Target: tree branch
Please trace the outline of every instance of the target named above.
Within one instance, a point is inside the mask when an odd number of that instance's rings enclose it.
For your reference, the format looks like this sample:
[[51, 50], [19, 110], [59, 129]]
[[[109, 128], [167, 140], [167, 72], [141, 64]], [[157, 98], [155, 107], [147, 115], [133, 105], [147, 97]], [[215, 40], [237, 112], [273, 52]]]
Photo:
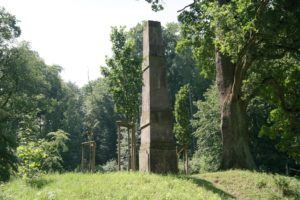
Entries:
[[[238, 53], [237, 60], [235, 65], [234, 80], [232, 88], [232, 93], [235, 98], [241, 88], [243, 79], [247, 71], [250, 67], [254, 60], [253, 57], [249, 51], [255, 44], [257, 40], [257, 33], [252, 33], [248, 31], [248, 33], [250, 37], [243, 47]], [[262, 0], [257, 10], [256, 17], [256, 19], [259, 18], [267, 7], [267, 5], [269, 2], [269, 0]]]
[[177, 13], [181, 12], [190, 7], [194, 5], [195, 5], [196, 1], [197, 0], [194, 0], [194, 2], [188, 5], [187, 5], [183, 8], [177, 11]]
[[271, 46], [272, 48], [272, 46], [277, 48], [282, 49], [286, 52], [293, 52], [297, 54], [298, 55], [300, 55], [300, 51], [298, 46], [298, 48], [296, 47], [291, 46], [293, 45], [289, 45], [275, 44], [268, 44]]
[[270, 87], [271, 85], [275, 91], [277, 96], [278, 96], [280, 103], [281, 108], [286, 112], [289, 113], [299, 113], [300, 111], [300, 109], [295, 108], [291, 108], [288, 106], [285, 98], [284, 89], [272, 76], [265, 81], [265, 83], [269, 83]]

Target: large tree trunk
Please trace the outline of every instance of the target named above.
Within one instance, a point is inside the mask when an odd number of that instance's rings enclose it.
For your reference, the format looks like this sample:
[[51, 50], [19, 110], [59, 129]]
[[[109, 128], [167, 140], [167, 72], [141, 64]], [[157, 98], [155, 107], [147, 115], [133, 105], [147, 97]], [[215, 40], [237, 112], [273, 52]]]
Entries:
[[220, 52], [216, 51], [216, 77], [218, 88], [220, 94], [221, 114], [221, 131], [223, 138], [223, 144], [222, 167], [224, 169], [240, 168], [241, 169], [254, 169], [255, 165], [249, 146], [249, 139], [247, 119], [246, 109], [247, 105], [243, 101], [241, 98], [242, 76], [241, 69], [242, 71], [242, 66], [239, 66], [231, 62], [227, 56], [221, 54]]

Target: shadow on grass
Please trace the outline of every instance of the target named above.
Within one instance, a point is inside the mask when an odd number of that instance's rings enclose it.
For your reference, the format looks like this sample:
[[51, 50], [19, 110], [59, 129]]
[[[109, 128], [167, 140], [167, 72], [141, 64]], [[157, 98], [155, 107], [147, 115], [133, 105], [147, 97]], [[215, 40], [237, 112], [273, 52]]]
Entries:
[[194, 177], [178, 177], [183, 179], [192, 181], [192, 182], [200, 187], [205, 188], [206, 190], [214, 193], [221, 197], [223, 199], [236, 199], [236, 197], [216, 187], [210, 182], [203, 179], [198, 178]]
[[30, 186], [31, 187], [35, 188], [40, 189], [53, 182], [54, 181], [50, 179], [46, 179], [42, 177], [37, 177], [39, 178], [34, 178], [27, 180], [26, 179], [26, 184]]

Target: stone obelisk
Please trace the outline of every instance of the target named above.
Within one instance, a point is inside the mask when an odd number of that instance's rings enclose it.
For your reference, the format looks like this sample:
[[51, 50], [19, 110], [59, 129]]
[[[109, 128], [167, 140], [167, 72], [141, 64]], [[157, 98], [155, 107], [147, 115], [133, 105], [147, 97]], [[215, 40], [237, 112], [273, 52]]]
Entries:
[[166, 77], [166, 61], [164, 53], [164, 49], [162, 39], [162, 34], [160, 22], [152, 21], [146, 21], [144, 25], [143, 40], [143, 67], [142, 65], [143, 75], [142, 102], [141, 129], [141, 145], [139, 155], [139, 167], [140, 171], [148, 172], [165, 173], [169, 172], [173, 173], [177, 172], [177, 158], [174, 137], [172, 131], [172, 114], [168, 98], [167, 82]]

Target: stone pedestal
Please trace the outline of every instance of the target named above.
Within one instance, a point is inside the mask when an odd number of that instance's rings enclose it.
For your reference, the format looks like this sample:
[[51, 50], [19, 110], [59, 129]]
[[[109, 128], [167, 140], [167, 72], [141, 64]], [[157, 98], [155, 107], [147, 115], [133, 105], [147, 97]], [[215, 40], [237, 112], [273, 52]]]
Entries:
[[169, 103], [166, 76], [166, 62], [164, 54], [164, 50], [162, 40], [162, 35], [160, 22], [148, 21], [144, 23], [143, 44], [143, 78], [142, 99], [141, 131], [141, 145], [139, 155], [139, 167], [140, 171], [149, 172], [166, 173], [170, 172], [175, 174], [177, 171], [177, 160], [175, 143], [172, 131], [172, 114]]

